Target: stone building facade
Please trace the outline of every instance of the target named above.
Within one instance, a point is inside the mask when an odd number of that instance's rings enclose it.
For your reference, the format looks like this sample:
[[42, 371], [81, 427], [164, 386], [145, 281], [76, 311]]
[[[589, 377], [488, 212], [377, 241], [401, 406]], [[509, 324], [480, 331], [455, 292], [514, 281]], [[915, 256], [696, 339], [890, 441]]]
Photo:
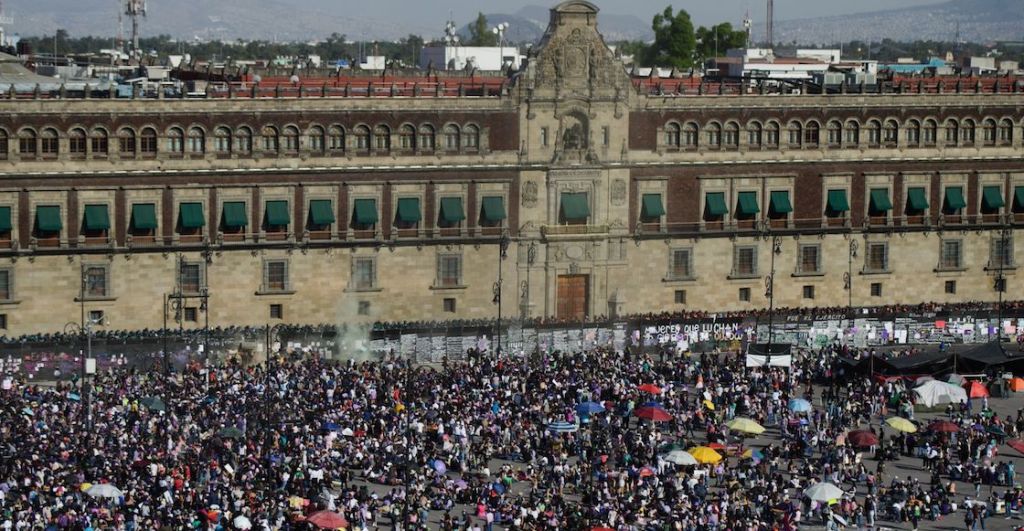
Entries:
[[386, 82], [338, 92], [292, 91], [258, 98], [259, 90], [238, 86], [228, 96], [202, 99], [11, 98], [0, 100], [0, 319], [6, 335], [60, 331], [66, 323], [99, 316], [110, 329], [161, 328], [166, 317], [187, 327], [245, 324], [493, 318], [500, 266], [503, 315], [564, 318], [687, 310], [728, 311], [767, 307], [766, 280], [773, 270], [776, 307], [837, 307], [996, 299], [998, 275], [1005, 276], [1005, 299], [1024, 299], [1024, 287], [1017, 279], [1019, 229], [1024, 221], [1024, 95], [1016, 79], [992, 90], [862, 94], [653, 94], [644, 80], [631, 79], [598, 34], [595, 5], [571, 0], [552, 9], [550, 28], [521, 73], [480, 90], [426, 81], [408, 90]]

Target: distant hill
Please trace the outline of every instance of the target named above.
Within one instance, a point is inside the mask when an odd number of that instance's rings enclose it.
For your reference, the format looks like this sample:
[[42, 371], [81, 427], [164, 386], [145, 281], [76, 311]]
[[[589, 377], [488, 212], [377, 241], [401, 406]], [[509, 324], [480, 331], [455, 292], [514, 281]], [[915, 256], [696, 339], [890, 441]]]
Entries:
[[[956, 37], [958, 23], [960, 39], [970, 42], [984, 43], [1002, 40], [1024, 40], [1024, 0], [952, 0], [940, 4], [839, 16], [777, 21], [775, 25], [775, 42], [789, 43], [795, 41], [802, 44], [823, 44], [855, 40], [878, 41], [888, 38], [896, 41], [931, 40], [953, 42]], [[763, 21], [754, 26], [754, 39], [763, 39], [765, 27]]]
[[[533, 5], [522, 8], [513, 14], [485, 14], [489, 24], [510, 23], [510, 28], [506, 34], [506, 40], [519, 44], [535, 43], [539, 41], [547, 27], [549, 20], [549, 8]], [[623, 40], [640, 40], [647, 41], [653, 39], [653, 33], [650, 22], [645, 22], [636, 16], [607, 14], [602, 12], [598, 16], [598, 26], [607, 41], [611, 42]], [[458, 32], [464, 38], [469, 36], [469, 23]]]

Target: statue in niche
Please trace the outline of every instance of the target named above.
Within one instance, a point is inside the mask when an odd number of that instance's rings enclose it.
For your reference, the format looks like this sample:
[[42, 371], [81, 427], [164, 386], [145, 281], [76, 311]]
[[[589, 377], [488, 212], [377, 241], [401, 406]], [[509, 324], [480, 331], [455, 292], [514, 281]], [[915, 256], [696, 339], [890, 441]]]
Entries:
[[537, 204], [538, 194], [538, 187], [536, 181], [524, 181], [522, 188], [522, 203], [524, 207], [533, 207]]
[[566, 151], [577, 151], [587, 149], [588, 143], [587, 139], [588, 135], [585, 118], [575, 113], [564, 116], [562, 123], [562, 148]]

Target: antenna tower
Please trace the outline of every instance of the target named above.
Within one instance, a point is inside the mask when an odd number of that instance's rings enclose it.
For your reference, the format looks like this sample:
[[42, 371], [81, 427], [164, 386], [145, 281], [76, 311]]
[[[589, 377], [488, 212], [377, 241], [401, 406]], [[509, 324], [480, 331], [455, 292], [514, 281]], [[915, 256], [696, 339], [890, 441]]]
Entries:
[[767, 40], [767, 47], [772, 48], [774, 44], [773, 27], [773, 19], [774, 13], [773, 0], [767, 0], [766, 34]]
[[746, 34], [746, 46], [749, 47], [752, 45], [752, 21], [748, 10], [745, 15], [743, 22], [743, 27]]
[[131, 20], [132, 28], [132, 43], [131, 56], [141, 58], [141, 52], [139, 48], [139, 19], [146, 16], [146, 0], [125, 0], [125, 7], [124, 14], [128, 16]]
[[9, 16], [6, 16], [4, 9], [4, 4], [3, 0], [0, 0], [0, 46], [4, 46], [6, 43], [6, 34], [3, 26], [10, 25], [13, 23], [13, 18]]

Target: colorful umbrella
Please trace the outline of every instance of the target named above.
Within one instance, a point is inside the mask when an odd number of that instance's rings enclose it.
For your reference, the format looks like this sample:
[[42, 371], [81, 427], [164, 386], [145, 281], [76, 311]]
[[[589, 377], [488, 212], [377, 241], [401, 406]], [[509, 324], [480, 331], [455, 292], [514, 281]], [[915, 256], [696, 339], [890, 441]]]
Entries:
[[813, 408], [810, 402], [805, 399], [799, 398], [794, 398], [789, 400], [788, 405], [789, 410], [796, 413], [803, 413], [810, 412]]
[[928, 431], [936, 432], [949, 433], [955, 433], [960, 431], [960, 428], [955, 424], [951, 422], [947, 421], [940, 421], [936, 420], [929, 424], [927, 428]]
[[164, 402], [161, 398], [157, 397], [146, 397], [140, 400], [140, 404], [152, 411], [166, 411], [166, 406]]
[[874, 433], [868, 430], [856, 430], [848, 433], [847, 438], [848, 443], [856, 447], [867, 447], [879, 445], [879, 439]]
[[1009, 387], [1012, 391], [1017, 392], [1024, 392], [1024, 378], [1015, 377], [1009, 381]]
[[639, 472], [639, 477], [644, 478], [653, 476], [656, 474], [654, 470], [649, 467], [645, 466]]
[[987, 427], [986, 431], [991, 434], [999, 436], [1007, 436], [1006, 432], [1000, 427], [995, 425], [991, 425]]
[[805, 490], [803, 494], [813, 501], [827, 502], [829, 501], [838, 499], [845, 494], [840, 488], [831, 483], [823, 482], [812, 486]]
[[689, 452], [700, 464], [711, 464], [716, 463], [722, 460], [722, 456], [714, 450], [706, 446], [701, 446], [690, 449]]
[[742, 458], [747, 459], [751, 459], [755, 461], [755, 462], [759, 462], [765, 458], [762, 452], [757, 450], [752, 449], [748, 449], [742, 454]]
[[703, 399], [703, 405], [709, 410], [714, 411], [715, 409], [714, 403], [709, 400], [705, 399], [704, 401]]
[[1011, 440], [1006, 443], [1007, 445], [1022, 454], [1024, 454], [1024, 440], [1016, 439], [1015, 440]]
[[664, 422], [672, 420], [673, 416], [661, 408], [650, 406], [643, 406], [633, 410], [633, 416], [654, 422]]
[[345, 518], [340, 514], [329, 511], [319, 511], [314, 513], [313, 513], [306, 518], [306, 521], [323, 529], [333, 529], [346, 528], [350, 525]]
[[717, 451], [720, 451], [725, 449], [724, 445], [718, 442], [711, 442], [706, 445], [707, 447]]
[[596, 402], [584, 402], [577, 405], [575, 409], [578, 415], [591, 415], [597, 413], [601, 413], [606, 410], [603, 404]]
[[562, 421], [550, 423], [547, 427], [548, 430], [557, 433], [570, 433], [574, 432], [578, 430], [578, 426], [572, 423]]
[[726, 425], [729, 429], [740, 432], [757, 435], [764, 432], [765, 428], [755, 421], [749, 418], [743, 417], [737, 417], [727, 423]]
[[967, 391], [970, 398], [980, 398], [989, 397], [990, 395], [988, 390], [983, 383], [976, 381], [972, 381], [964, 385], [964, 386]]
[[658, 395], [662, 393], [662, 389], [656, 385], [648, 383], [638, 386], [637, 390], [644, 392], [655, 395]]
[[447, 472], [446, 464], [438, 459], [431, 462], [431, 466], [435, 471], [438, 475], [443, 475]]
[[894, 416], [885, 420], [886, 424], [900, 432], [910, 433], [914, 433], [918, 431], [917, 426], [913, 423], [905, 418]]
[[697, 465], [698, 462], [692, 454], [682, 450], [672, 450], [662, 457], [667, 462], [677, 465], [684, 466], [690, 466]]
[[105, 498], [120, 498], [124, 496], [123, 492], [113, 485], [109, 484], [93, 484], [86, 492], [89, 496]]

